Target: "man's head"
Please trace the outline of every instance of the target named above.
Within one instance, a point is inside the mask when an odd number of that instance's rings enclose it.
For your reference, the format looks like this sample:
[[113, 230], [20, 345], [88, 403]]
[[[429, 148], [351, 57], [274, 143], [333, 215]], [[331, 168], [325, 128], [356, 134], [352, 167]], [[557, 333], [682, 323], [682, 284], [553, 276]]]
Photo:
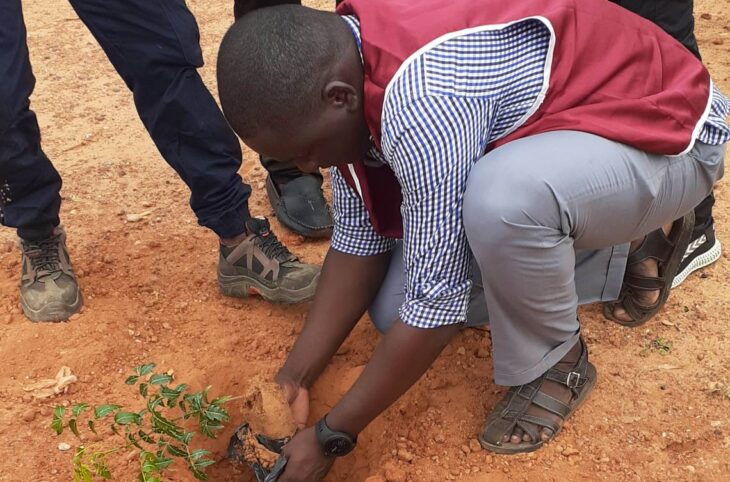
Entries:
[[321, 167], [355, 161], [363, 157], [367, 149], [369, 136], [363, 113], [362, 96], [363, 75], [361, 62], [353, 35], [343, 20], [335, 14], [292, 5], [284, 5], [257, 10], [245, 15], [232, 26], [224, 38], [219, 51], [217, 69], [219, 93], [223, 110], [232, 127], [246, 144], [259, 153], [283, 161], [293, 160], [301, 169], [308, 171]]

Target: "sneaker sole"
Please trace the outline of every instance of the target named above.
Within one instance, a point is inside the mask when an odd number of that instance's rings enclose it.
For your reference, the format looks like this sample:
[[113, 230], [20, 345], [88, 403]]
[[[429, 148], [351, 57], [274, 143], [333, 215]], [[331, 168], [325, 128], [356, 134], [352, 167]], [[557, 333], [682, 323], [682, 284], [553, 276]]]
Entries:
[[283, 288], [270, 288], [254, 279], [243, 276], [228, 276], [218, 273], [218, 282], [221, 293], [229, 297], [242, 298], [247, 298], [253, 296], [259, 296], [267, 301], [275, 303], [289, 304], [302, 302], [311, 299], [314, 295], [318, 281], [319, 275], [318, 273], [309, 285], [298, 290], [291, 290]]
[[681, 272], [676, 275], [672, 283], [672, 288], [675, 288], [682, 284], [690, 274], [702, 268], [710, 265], [717, 261], [721, 256], [722, 253], [720, 241], [716, 239], [714, 244], [711, 249], [696, 258]]
[[67, 321], [73, 315], [79, 311], [83, 304], [83, 299], [79, 290], [74, 304], [68, 305], [58, 302], [50, 303], [38, 310], [33, 310], [26, 302], [21, 295], [21, 303], [24, 314], [31, 322], [58, 322]]

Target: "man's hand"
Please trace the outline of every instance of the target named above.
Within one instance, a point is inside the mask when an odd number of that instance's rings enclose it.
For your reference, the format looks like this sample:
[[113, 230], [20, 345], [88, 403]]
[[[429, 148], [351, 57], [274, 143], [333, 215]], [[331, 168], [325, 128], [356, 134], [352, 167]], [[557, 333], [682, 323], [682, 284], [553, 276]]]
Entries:
[[357, 256], [346, 254], [330, 249], [324, 261], [316, 293], [303, 328], [280, 372], [293, 381], [296, 387], [309, 388], [319, 376], [371, 303], [381, 285], [389, 264], [390, 252], [372, 256]]
[[298, 430], [302, 430], [306, 427], [309, 414], [309, 397], [307, 389], [299, 385], [296, 381], [289, 377], [284, 372], [279, 372], [275, 378], [275, 382], [281, 387], [289, 404], [293, 419], [296, 424]]
[[314, 427], [310, 427], [299, 432], [293, 437], [291, 441], [284, 446], [282, 453], [287, 459], [287, 463], [283, 474], [278, 478], [278, 482], [320, 482], [329, 471], [335, 458], [326, 456], [323, 451], [316, 438]]

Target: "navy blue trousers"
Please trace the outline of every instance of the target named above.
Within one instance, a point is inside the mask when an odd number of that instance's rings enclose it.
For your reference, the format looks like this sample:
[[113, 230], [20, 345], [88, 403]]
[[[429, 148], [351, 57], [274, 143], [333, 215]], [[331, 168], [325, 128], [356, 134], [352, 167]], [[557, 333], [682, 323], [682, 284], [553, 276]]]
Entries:
[[[232, 237], [244, 231], [244, 222], [248, 215], [248, 200], [251, 190], [237, 174], [242, 158], [239, 142], [196, 70], [203, 65], [197, 24], [183, 0], [69, 0], [74, 9], [96, 39], [132, 93], [140, 117], [162, 155], [191, 189], [190, 203], [201, 225], [208, 227], [222, 237]], [[28, 55], [25, 28], [20, 0], [1, 0], [0, 5], [0, 221], [4, 225], [18, 228], [19, 237], [31, 240], [46, 238], [59, 223], [61, 178], [42, 149], [38, 123], [29, 101], [35, 82]]]

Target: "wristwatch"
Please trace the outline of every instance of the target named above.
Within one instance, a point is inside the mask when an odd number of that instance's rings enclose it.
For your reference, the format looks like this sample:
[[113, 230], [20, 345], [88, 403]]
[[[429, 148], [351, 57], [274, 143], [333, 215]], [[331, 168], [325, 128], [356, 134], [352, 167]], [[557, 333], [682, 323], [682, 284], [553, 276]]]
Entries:
[[326, 416], [319, 420], [315, 426], [315, 431], [318, 442], [327, 456], [340, 457], [348, 454], [356, 447], [357, 437], [353, 437], [347, 433], [334, 431], [330, 429], [326, 422]]

